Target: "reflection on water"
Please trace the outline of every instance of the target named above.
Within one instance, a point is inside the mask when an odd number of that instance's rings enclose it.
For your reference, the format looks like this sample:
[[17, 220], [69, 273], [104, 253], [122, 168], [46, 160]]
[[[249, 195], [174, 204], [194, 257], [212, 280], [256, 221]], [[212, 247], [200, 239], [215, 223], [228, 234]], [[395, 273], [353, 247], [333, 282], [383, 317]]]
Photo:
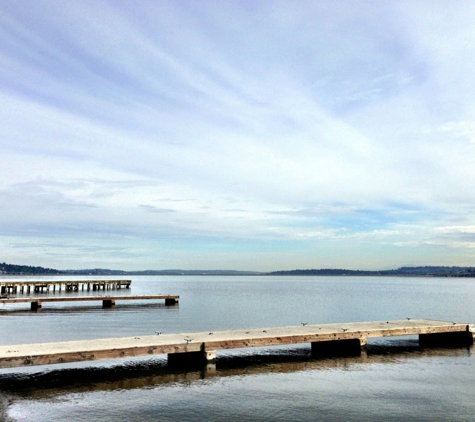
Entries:
[[186, 370], [169, 368], [164, 360], [151, 360], [99, 368], [57, 369], [39, 373], [13, 374], [0, 380], [2, 385], [17, 397], [9, 409], [9, 415], [19, 421], [49, 422], [54, 421], [82, 422], [89, 421], [210, 421], [336, 421], [432, 421], [443, 420], [472, 421], [474, 408], [472, 391], [473, 369], [470, 349], [444, 349], [420, 350], [416, 341], [398, 341], [390, 344], [371, 346], [360, 356], [319, 359], [309, 356], [309, 348], [283, 349], [269, 348], [252, 355], [224, 355], [219, 357], [215, 367], [204, 367]]
[[407, 362], [407, 360], [430, 357], [453, 357], [470, 355], [474, 346], [462, 348], [445, 348], [421, 349], [416, 340], [394, 340], [382, 345], [370, 345], [357, 356], [331, 357], [313, 357], [309, 347], [298, 347], [291, 349], [285, 347], [259, 348], [257, 353], [247, 350], [229, 352], [219, 355], [216, 363], [184, 368], [169, 367], [165, 357], [161, 359], [145, 359], [124, 362], [117, 361], [109, 367], [91, 367], [64, 369], [52, 365], [49, 370], [29, 373], [22, 371], [0, 375], [0, 390], [26, 398], [42, 399], [60, 394], [97, 391], [106, 391], [130, 389], [139, 389], [177, 383], [190, 383], [199, 380], [241, 376], [251, 376], [274, 373], [291, 373], [316, 370], [351, 370], [360, 365], [387, 364], [393, 365]]
[[150, 302], [147, 303], [143, 302], [128, 303], [117, 301], [115, 306], [110, 308], [102, 308], [102, 302], [95, 300], [96, 305], [91, 305], [83, 303], [65, 304], [60, 304], [52, 302], [42, 303], [43, 307], [39, 308], [34, 311], [30, 309], [30, 303], [26, 303], [4, 306], [0, 311], [0, 316], [26, 316], [39, 313], [50, 314], [70, 314], [98, 312], [125, 312], [145, 310], [164, 309], [178, 307], [178, 304], [166, 306], [164, 303]]

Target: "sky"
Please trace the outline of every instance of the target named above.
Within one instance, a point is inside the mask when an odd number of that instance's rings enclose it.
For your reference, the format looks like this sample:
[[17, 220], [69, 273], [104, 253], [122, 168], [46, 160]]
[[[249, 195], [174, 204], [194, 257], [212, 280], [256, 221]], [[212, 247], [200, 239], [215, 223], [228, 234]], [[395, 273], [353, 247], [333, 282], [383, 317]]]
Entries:
[[475, 266], [475, 2], [467, 0], [354, 1], [180, 0], [0, 0], [0, 262], [64, 269], [103, 268], [130, 270], [163, 269], [225, 269], [263, 271], [318, 268], [385, 269], [419, 265]]

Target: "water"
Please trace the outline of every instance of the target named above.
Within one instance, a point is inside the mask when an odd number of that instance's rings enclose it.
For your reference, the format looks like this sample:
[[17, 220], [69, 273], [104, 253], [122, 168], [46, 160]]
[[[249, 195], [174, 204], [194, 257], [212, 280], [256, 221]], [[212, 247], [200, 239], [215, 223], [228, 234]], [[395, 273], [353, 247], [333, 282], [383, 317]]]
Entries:
[[[169, 368], [163, 356], [0, 370], [0, 389], [8, 400], [4, 406], [5, 420], [22, 421], [183, 421], [335, 421], [397, 421], [473, 420], [475, 412], [475, 362], [471, 348], [419, 349], [416, 337], [371, 340], [367, 352], [357, 357], [317, 358], [310, 356], [309, 345], [218, 351], [216, 367], [183, 369]], [[100, 302], [45, 303], [41, 313], [30, 313], [28, 304], [0, 305], [0, 345], [24, 343], [144, 335], [152, 335], [157, 331], [168, 333], [294, 325], [359, 321], [422, 318], [475, 323], [475, 280], [446, 278], [276, 277], [161, 276], [157, 277], [132, 277], [132, 289], [113, 292], [119, 294], [180, 294], [180, 306], [166, 307], [155, 302], [117, 302], [115, 310], [102, 310]]]

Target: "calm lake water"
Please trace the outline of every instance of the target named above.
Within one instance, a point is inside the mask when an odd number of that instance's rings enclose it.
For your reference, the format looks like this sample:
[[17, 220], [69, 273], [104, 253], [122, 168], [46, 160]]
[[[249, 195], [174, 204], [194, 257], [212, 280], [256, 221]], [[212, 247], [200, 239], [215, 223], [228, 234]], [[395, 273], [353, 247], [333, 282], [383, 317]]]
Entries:
[[[309, 345], [218, 351], [215, 368], [173, 369], [168, 367], [164, 356], [16, 369], [0, 369], [0, 391], [6, 398], [3, 405], [4, 419], [11, 421], [89, 421], [370, 421], [473, 421], [475, 417], [475, 348], [419, 349], [416, 337], [371, 340], [366, 352], [357, 357], [311, 358]], [[0, 345], [143, 335], [152, 335], [157, 331], [172, 333], [241, 328], [255, 328], [307, 324], [418, 318], [475, 323], [475, 280], [450, 278], [344, 277], [277, 277], [162, 276], [158, 277], [132, 277], [132, 289], [112, 291], [112, 294], [180, 294], [180, 306], [169, 307], [153, 302], [118, 302], [114, 310], [102, 310], [100, 302], [72, 303], [46, 303], [40, 313], [29, 312], [29, 304], [0, 305]]]

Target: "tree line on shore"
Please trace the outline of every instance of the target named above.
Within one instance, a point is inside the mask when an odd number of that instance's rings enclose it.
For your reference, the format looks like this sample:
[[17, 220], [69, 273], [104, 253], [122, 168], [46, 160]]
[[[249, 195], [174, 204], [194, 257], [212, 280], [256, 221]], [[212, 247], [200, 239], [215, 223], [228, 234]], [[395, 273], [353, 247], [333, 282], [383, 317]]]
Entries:
[[103, 269], [60, 270], [35, 266], [8, 264], [4, 262], [0, 264], [0, 274], [9, 275], [96, 275], [100, 276], [111, 275], [226, 275], [266, 275], [283, 276], [287, 275], [310, 276], [416, 276], [475, 277], [475, 267], [445, 266], [426, 266], [402, 267], [395, 269], [376, 271], [355, 270], [341, 269], [299, 269], [282, 271], [264, 272], [224, 270], [181, 270], [177, 269], [169, 270], [156, 270], [130, 271]]

